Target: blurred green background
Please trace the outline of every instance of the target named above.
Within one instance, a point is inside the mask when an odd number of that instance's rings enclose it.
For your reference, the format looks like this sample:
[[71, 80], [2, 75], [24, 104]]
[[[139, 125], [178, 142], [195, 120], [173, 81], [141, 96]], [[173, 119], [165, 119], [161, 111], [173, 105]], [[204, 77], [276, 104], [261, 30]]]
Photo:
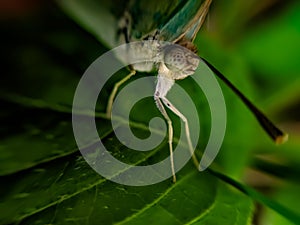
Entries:
[[[56, 2], [31, 0], [0, 1], [1, 51], [1, 61], [2, 67], [0, 97], [1, 108], [0, 177], [1, 186], [0, 207], [0, 224], [110, 224], [114, 223], [143, 224], [157, 224], [157, 220], [165, 224], [291, 224], [297, 220], [288, 213], [270, 209], [253, 201], [253, 196], [242, 194], [207, 172], [199, 174], [190, 164], [178, 174], [179, 182], [174, 185], [169, 181], [146, 187], [128, 187], [109, 182], [94, 172], [81, 157], [73, 137], [71, 121], [72, 100], [76, 86], [85, 69], [99, 56], [110, 48], [100, 35], [116, 28], [114, 23], [95, 23], [105, 17], [105, 13], [116, 14], [114, 10], [110, 11], [100, 2], [90, 0], [82, 2], [83, 8], [60, 7]], [[300, 135], [300, 2], [296, 0], [281, 1], [277, 0], [225, 1], [214, 0], [206, 22], [195, 40], [200, 55], [210, 61], [281, 128], [289, 134], [289, 142], [277, 147], [262, 130], [251, 114], [236, 96], [221, 83], [227, 106], [228, 122], [225, 140], [214, 167], [226, 175], [256, 189], [269, 198], [295, 213], [299, 213]], [[144, 164], [158, 161], [168, 154], [166, 141], [151, 153], [143, 154], [133, 153], [116, 140], [109, 122], [103, 115], [107, 99], [113, 84], [128, 72], [124, 69], [111, 79], [101, 95], [101, 103], [97, 106], [98, 113], [99, 134], [115, 156], [136, 164]], [[198, 107], [203, 133], [198, 148], [199, 152], [204, 148], [209, 128], [209, 110], [190, 78], [179, 82], [190, 94]], [[138, 106], [147, 109], [148, 115], [140, 114], [137, 109], [132, 111], [131, 117], [136, 123], [146, 125], [153, 116], [160, 116], [151, 99], [147, 99]], [[137, 126], [132, 129], [138, 135], [147, 137], [148, 131]], [[175, 128], [179, 126], [179, 121], [173, 116]], [[137, 77], [146, 76], [140, 72]], [[95, 21], [92, 25], [85, 21]], [[93, 149], [92, 143], [88, 148]]]

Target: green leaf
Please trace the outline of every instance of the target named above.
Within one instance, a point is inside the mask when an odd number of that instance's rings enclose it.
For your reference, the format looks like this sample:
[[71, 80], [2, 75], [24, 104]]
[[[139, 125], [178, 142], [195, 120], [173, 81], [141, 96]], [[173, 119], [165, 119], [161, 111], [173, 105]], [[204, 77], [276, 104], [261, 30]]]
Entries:
[[[166, 224], [251, 224], [253, 211], [253, 200], [260, 202], [293, 221], [298, 222], [298, 215], [280, 204], [259, 194], [252, 189], [217, 173], [207, 172], [199, 173], [190, 164], [178, 173], [178, 183], [172, 184], [170, 179], [155, 185], [140, 187], [125, 186], [110, 182], [93, 171], [83, 159], [76, 146], [71, 127], [71, 110], [73, 94], [80, 76], [91, 62], [100, 54], [107, 49], [61, 14], [54, 6], [43, 10], [41, 14], [3, 25], [3, 43], [9, 43], [3, 47], [5, 55], [2, 60], [9, 65], [4, 68], [1, 85], [1, 126], [0, 130], [2, 137], [0, 148], [0, 198], [0, 224], [110, 224], [114, 223], [141, 224], [161, 223]], [[249, 159], [249, 154], [255, 141], [260, 143], [260, 131], [253, 133], [255, 121], [250, 119], [251, 115], [239, 101], [223, 86], [228, 104], [228, 132], [217, 163], [230, 175], [238, 177]], [[117, 20], [115, 18], [123, 9], [121, 4], [113, 11], [108, 10], [113, 5], [108, 0], [105, 6], [90, 0], [79, 3], [71, 1], [65, 9], [83, 27], [108, 46], [113, 46]], [[246, 60], [241, 59], [240, 54], [224, 47], [214, 38], [203, 32], [197, 42], [201, 54], [209, 59], [249, 96], [253, 97], [253, 83], [249, 77], [251, 70]], [[168, 155], [167, 140], [150, 152], [142, 153], [126, 148], [116, 139], [109, 121], [100, 113], [95, 113], [99, 134], [114, 157], [134, 165], [144, 165], [159, 161]], [[138, 137], [147, 137], [149, 133], [147, 124], [154, 115], [159, 115], [151, 98], [138, 103], [131, 113], [131, 128]], [[209, 110], [204, 107], [205, 103], [196, 87], [187, 79], [178, 83], [187, 90], [199, 109], [202, 117], [201, 123], [204, 127], [200, 135], [209, 136]], [[180, 134], [178, 118], [173, 116], [176, 138]], [[108, 88], [103, 91], [105, 100], [116, 78], [109, 81]], [[86, 147], [93, 155], [95, 142], [88, 142]], [[206, 136], [200, 139], [198, 151], [204, 148]], [[102, 101], [96, 110], [104, 112], [106, 101]], [[295, 154], [298, 144], [294, 144], [292, 149], [288, 147], [289, 152]], [[82, 113], [83, 118], [92, 114]], [[137, 79], [146, 74], [137, 74]], [[141, 114], [141, 108], [148, 113]], [[121, 71], [120, 76], [127, 72]], [[185, 100], [179, 99], [179, 103]], [[219, 180], [225, 180], [226, 184]], [[239, 191], [230, 186], [236, 187]]]
[[[64, 107], [53, 106], [41, 101], [36, 105], [36, 100], [31, 100], [27, 98], [16, 98], [16, 95], [14, 100], [19, 100], [19, 103], [23, 103], [26, 107], [5, 102], [2, 102], [2, 105], [6, 105], [6, 116], [1, 118], [2, 130], [5, 130], [5, 136], [2, 137], [0, 149], [0, 175], [2, 176], [33, 167], [41, 163], [53, 160], [54, 159], [66, 156], [78, 151], [78, 149], [73, 136], [70, 109], [68, 113], [59, 113]], [[102, 130], [98, 132], [101, 138], [106, 136], [112, 129], [108, 121], [102, 121]], [[53, 110], [58, 110], [58, 112], [53, 112], [49, 115], [47, 107]], [[13, 122], [15, 124], [12, 131], [11, 128]], [[22, 118], [19, 117], [21, 112]]]
[[111, 224], [116, 222], [122, 224], [138, 224], [151, 223], [151, 221], [163, 221], [167, 224], [173, 224], [194, 223], [202, 221], [213, 221], [217, 224], [223, 224], [223, 218], [234, 224], [245, 224], [252, 216], [252, 205], [250, 199], [231, 189], [224, 184], [218, 182], [216, 178], [206, 173], [199, 174], [193, 167], [188, 167], [179, 173], [179, 179], [177, 183], [173, 184], [168, 180], [155, 185], [140, 187], [124, 186], [107, 181], [96, 174], [78, 154], [74, 154], [38, 166], [35, 168], [7, 178], [2, 178], [1, 182], [6, 185], [1, 187], [1, 192], [7, 192], [6, 196], [1, 196], [0, 208], [2, 212], [0, 220], [2, 224], [13, 223], [22, 220], [21, 224], [45, 224], [50, 223], [54, 224], [83, 223], [91, 224], [100, 223]]
[[[299, 215], [300, 211], [298, 205], [299, 199], [298, 195], [299, 185], [294, 183], [292, 184], [284, 184], [282, 188], [281, 189], [276, 191], [273, 195], [276, 200], [282, 202], [286, 207], [295, 209]], [[288, 220], [284, 217], [268, 209], [267, 209], [263, 216], [262, 222], [268, 221], [275, 225], [286, 225], [299, 224], [299, 220], [296, 224], [294, 220], [294, 223]]]
[[[8, 43], [4, 50], [9, 49], [3, 59], [7, 66], [3, 68], [0, 96], [0, 101], [3, 108], [0, 119], [1, 123], [0, 168], [0, 175], [6, 175], [29, 168], [41, 163], [70, 154], [78, 150], [73, 135], [71, 121], [71, 109], [74, 93], [81, 74], [84, 70], [79, 67], [86, 67], [85, 63], [89, 57], [94, 59], [94, 52], [90, 49], [97, 49], [100, 45], [88, 36], [77, 29], [63, 15], [57, 16], [52, 12], [45, 11], [45, 18], [48, 14], [52, 15], [48, 19], [43, 18], [41, 23], [36, 23], [39, 19], [28, 18], [17, 22], [10, 22], [4, 25], [1, 20], [1, 24], [6, 35], [2, 37], [4, 42]], [[46, 28], [49, 21], [59, 25], [52, 29]], [[81, 50], [78, 46], [79, 41], [89, 43]], [[79, 51], [82, 55], [75, 64], [73, 58]], [[47, 110], [53, 111], [53, 115], [47, 117]], [[24, 34], [23, 40], [15, 38]], [[68, 42], [68, 47], [63, 44]], [[15, 48], [9, 48], [12, 44]]]
[[[156, 185], [141, 187], [129, 187], [113, 183], [105, 179], [94, 172], [82, 157], [76, 146], [71, 125], [71, 112], [72, 98], [80, 75], [85, 67], [83, 63], [79, 68], [74, 69], [73, 65], [78, 65], [80, 60], [96, 57], [91, 49], [98, 49], [100, 53], [104, 48], [96, 43], [85, 33], [74, 28], [66, 31], [67, 35], [52, 35], [57, 32], [45, 29], [45, 39], [35, 33], [31, 34], [29, 39], [31, 44], [19, 42], [14, 43], [15, 47], [5, 61], [11, 63], [18, 61], [17, 66], [8, 68], [5, 78], [5, 82], [1, 83], [1, 105], [5, 106], [1, 113], [1, 132], [2, 138], [0, 150], [1, 169], [0, 224], [96, 224], [100, 223], [111, 224], [115, 222], [126, 223], [143, 223], [153, 220], [169, 223], [203, 223], [200, 221], [212, 221], [216, 224], [223, 224], [222, 218], [232, 215], [229, 219], [234, 223], [243, 225], [252, 218], [253, 204], [250, 199], [220, 182], [213, 176], [207, 173], [198, 173], [194, 167], [188, 166], [178, 173], [178, 183], [172, 184], [170, 179]], [[166, 141], [149, 153], [138, 153], [123, 146], [115, 137], [109, 121], [101, 114], [97, 113], [96, 118], [100, 136], [115, 157], [136, 165], [151, 163], [168, 156], [168, 146]], [[148, 132], [146, 123], [149, 116], [135, 116], [137, 123], [132, 123], [132, 127], [138, 135], [147, 136]], [[76, 53], [76, 48], [69, 42], [71, 37], [76, 37], [75, 42], [89, 43], [86, 51], [78, 58], [69, 55], [70, 52]], [[47, 17], [37, 21], [50, 21], [63, 27], [73, 26], [64, 18]], [[23, 31], [13, 25], [6, 28], [6, 34], [13, 31], [18, 34]], [[46, 25], [42, 22], [37, 28], [24, 22], [26, 28], [39, 31]], [[36, 46], [34, 42], [51, 47], [51, 54], [43, 48]], [[89, 142], [85, 147], [93, 153], [94, 142]], [[98, 108], [105, 109], [106, 100]], [[6, 43], [11, 39], [10, 35], [5, 37]], [[152, 98], [149, 110], [154, 104]], [[87, 112], [81, 116], [91, 116]], [[231, 200], [231, 208], [226, 207]]]
[[290, 85], [295, 82], [299, 82], [299, 75], [300, 67], [298, 61], [300, 55], [299, 51], [300, 47], [299, 41], [300, 37], [300, 20], [299, 13], [300, 5], [298, 1], [296, 1], [287, 7], [282, 8], [278, 14], [274, 15], [255, 27], [251, 28], [245, 33], [244, 38], [239, 45], [239, 49], [242, 53], [243, 57], [247, 60], [258, 79], [265, 83], [264, 87], [265, 87], [264, 91], [273, 92], [276, 94], [284, 85]]
[[[102, 1], [98, 3], [93, 0], [89, 0], [87, 1], [57, 1], [58, 4], [76, 21], [87, 30], [93, 34], [96, 38], [104, 43], [110, 47], [112, 46], [116, 46], [117, 41], [116, 40], [116, 29], [118, 22], [116, 15], [112, 12], [114, 6], [116, 6], [124, 9], [122, 1], [114, 2], [114, 4], [110, 1]], [[118, 9], [115, 13], [118, 14]]]
[[210, 172], [221, 179], [227, 183], [229, 183], [233, 186], [237, 188], [239, 190], [251, 197], [251, 198], [275, 211], [278, 215], [279, 214], [295, 224], [299, 224], [300, 220], [300, 217], [299, 210], [295, 211], [296, 210], [291, 210], [290, 207], [277, 202], [263, 195], [256, 191], [252, 188], [244, 185], [225, 175], [215, 171], [211, 170], [210, 171]]
[[[1, 158], [0, 159], [0, 175], [6, 175], [21, 170], [32, 167], [36, 164], [56, 158], [77, 151], [77, 146], [73, 139], [71, 123], [65, 119], [70, 117], [66, 115], [54, 114], [49, 118], [45, 119], [45, 110], [26, 110], [22, 107], [10, 104], [6, 104], [6, 111], [9, 115], [1, 119], [3, 125], [7, 125], [6, 130], [7, 133], [12, 122], [15, 123], [14, 129], [18, 130], [18, 132], [10, 131], [14, 133], [11, 135], [6, 134], [2, 139], [0, 149]], [[26, 118], [25, 120], [20, 119], [20, 112], [22, 112], [22, 116]], [[35, 121], [28, 119], [28, 117], [34, 117]], [[4, 121], [9, 121], [8, 124]], [[53, 121], [56, 124], [52, 125]], [[2, 127], [3, 131], [6, 128]], [[70, 140], [67, 143], [66, 140]]]

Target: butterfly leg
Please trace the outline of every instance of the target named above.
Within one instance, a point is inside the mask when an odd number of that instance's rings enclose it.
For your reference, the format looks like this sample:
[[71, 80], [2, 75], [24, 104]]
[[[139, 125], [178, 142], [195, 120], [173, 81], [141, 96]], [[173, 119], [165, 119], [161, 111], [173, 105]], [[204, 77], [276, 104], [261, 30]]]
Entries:
[[184, 122], [185, 126], [186, 137], [187, 139], [189, 150], [191, 154], [193, 161], [193, 162], [198, 169], [199, 163], [195, 154], [194, 155], [194, 150], [192, 144], [190, 136], [189, 125], [188, 126], [188, 121], [184, 115], [165, 97], [163, 97], [161, 98], [164, 104]]
[[172, 141], [173, 143], [173, 131], [172, 122], [167, 113], [161, 101], [159, 96], [157, 95], [155, 95], [154, 98], [157, 106], [160, 111], [166, 120], [168, 124], [168, 139], [170, 154], [170, 158], [171, 168], [173, 177], [173, 181], [175, 184], [176, 180], [175, 169], [174, 163], [173, 150]]
[[136, 72], [135, 70], [131, 70], [131, 72], [125, 77], [114, 85], [114, 87], [109, 97], [108, 103], [107, 105], [106, 114], [107, 118], [110, 118], [111, 116], [112, 107], [114, 99], [120, 86], [123, 84], [133, 76], [137, 73]]

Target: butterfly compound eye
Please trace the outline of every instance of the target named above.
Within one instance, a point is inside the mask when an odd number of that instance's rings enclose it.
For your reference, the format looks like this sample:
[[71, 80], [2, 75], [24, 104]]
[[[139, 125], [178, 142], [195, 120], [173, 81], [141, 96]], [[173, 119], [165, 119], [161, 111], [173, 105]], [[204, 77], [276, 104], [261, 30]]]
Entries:
[[179, 45], [169, 45], [164, 48], [163, 54], [164, 52], [164, 58], [163, 56], [164, 63], [168, 69], [172, 72], [172, 75], [173, 79], [182, 79], [186, 77], [187, 76], [194, 74], [194, 73], [198, 66], [199, 62], [199, 58], [195, 53], [184, 47]]
[[168, 68], [169, 69], [174, 72], [181, 71], [185, 68], [186, 62], [186, 57], [184, 53], [183, 49], [178, 46], [174, 45], [169, 45], [171, 46], [167, 46], [164, 50], [164, 62], [165, 64]]

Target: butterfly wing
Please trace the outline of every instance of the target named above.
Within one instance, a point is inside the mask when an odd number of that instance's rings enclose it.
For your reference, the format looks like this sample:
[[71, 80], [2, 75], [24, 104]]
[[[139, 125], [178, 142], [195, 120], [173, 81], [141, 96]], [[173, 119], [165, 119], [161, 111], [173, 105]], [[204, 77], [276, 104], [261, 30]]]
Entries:
[[161, 28], [160, 32], [160, 36], [163, 40], [170, 41], [176, 43], [183, 39], [187, 40], [192, 42], [195, 38], [204, 21], [209, 9], [210, 3], [211, 5], [211, 0], [201, 0], [203, 1], [195, 0], [190, 0]]

